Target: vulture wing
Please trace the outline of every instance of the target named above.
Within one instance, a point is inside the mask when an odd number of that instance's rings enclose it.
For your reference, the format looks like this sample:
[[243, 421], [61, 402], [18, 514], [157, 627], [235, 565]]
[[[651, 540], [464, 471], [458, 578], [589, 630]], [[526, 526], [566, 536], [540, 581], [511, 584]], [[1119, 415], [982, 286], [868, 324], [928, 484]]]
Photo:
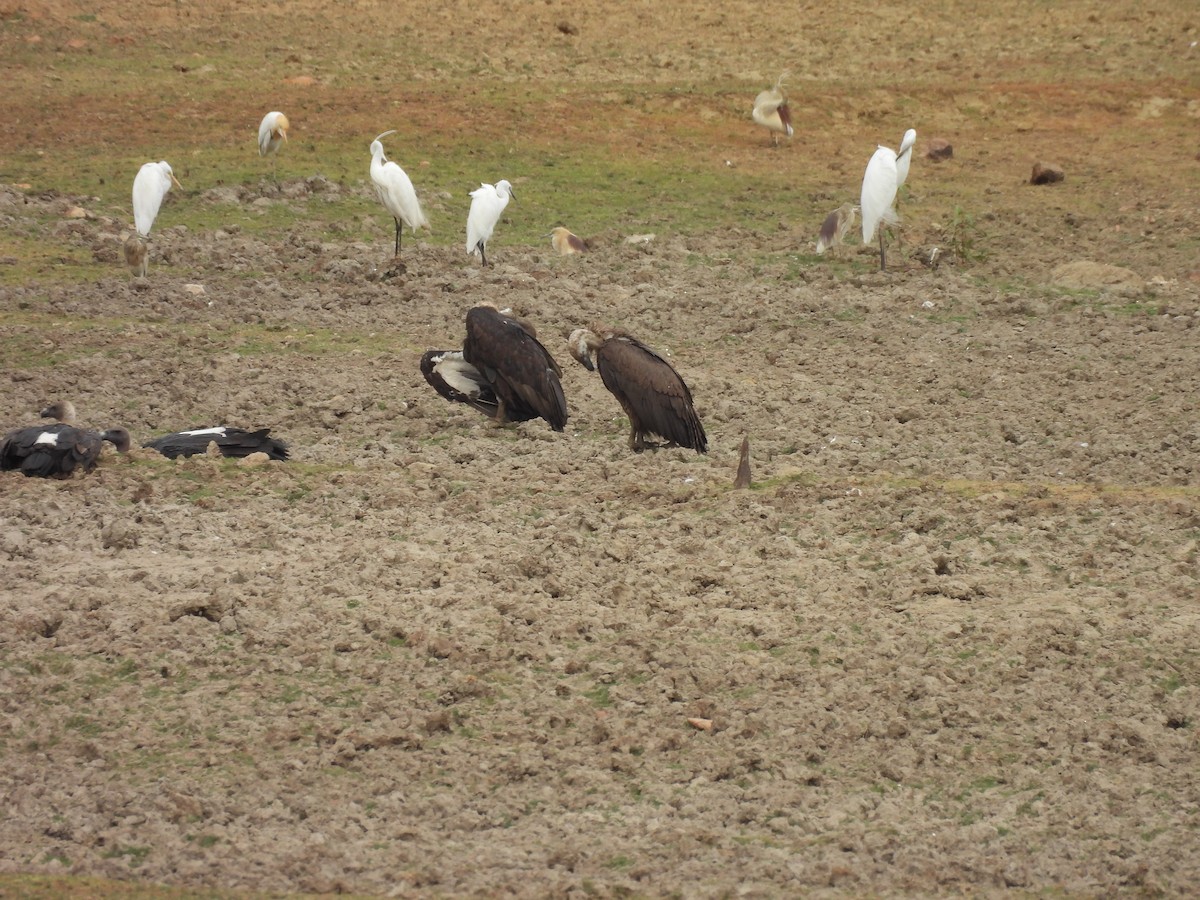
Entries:
[[561, 369], [542, 344], [517, 320], [490, 307], [480, 306], [469, 310], [466, 319], [467, 334], [462, 353], [464, 360], [476, 368], [493, 388], [504, 413], [505, 421], [521, 421], [540, 416], [556, 431], [564, 431], [568, 416], [567, 407], [560, 380]]
[[288, 460], [289, 452], [285, 443], [271, 437], [269, 428], [252, 432], [234, 427], [218, 427], [173, 433], [159, 437], [142, 446], [153, 449], [172, 459], [182, 456], [187, 457], [206, 452], [209, 443], [215, 442], [223, 456], [231, 458], [243, 458], [255, 452], [264, 452], [273, 460]]
[[461, 350], [431, 350], [423, 355], [420, 362], [420, 369], [427, 382], [443, 397], [447, 400], [466, 404], [491, 417], [495, 416], [498, 406], [495, 390], [479, 370], [465, 360]]
[[707, 451], [707, 439], [702, 425], [694, 409], [691, 393], [684, 381], [667, 361], [654, 350], [628, 335], [620, 335], [609, 339], [596, 353], [597, 364], [603, 383], [617, 398], [629, 417], [635, 431], [655, 434], [678, 445], [702, 452]]

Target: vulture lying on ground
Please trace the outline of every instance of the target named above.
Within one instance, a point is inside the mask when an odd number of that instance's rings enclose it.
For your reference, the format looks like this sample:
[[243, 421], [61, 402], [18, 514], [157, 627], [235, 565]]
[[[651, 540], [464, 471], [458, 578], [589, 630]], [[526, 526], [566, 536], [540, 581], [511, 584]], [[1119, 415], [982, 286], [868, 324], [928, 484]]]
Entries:
[[161, 436], [142, 445], [173, 459], [180, 456], [188, 457], [205, 452], [210, 443], [215, 443], [223, 456], [233, 458], [243, 458], [255, 452], [264, 452], [270, 459], [285, 461], [290, 457], [286, 444], [271, 437], [269, 428], [252, 432], [238, 427], [218, 426], [210, 428], [178, 432]]
[[519, 422], [541, 417], [556, 431], [563, 431], [569, 415], [560, 381], [561, 369], [538, 339], [530, 323], [486, 305], [469, 309], [466, 318], [466, 339], [461, 351], [429, 351], [421, 359], [421, 369], [428, 382], [447, 400], [466, 403], [490, 416], [498, 423]]
[[694, 409], [690, 390], [670, 364], [655, 351], [625, 332], [594, 326], [592, 330], [578, 329], [569, 338], [570, 352], [589, 371], [595, 370], [591, 357], [593, 353], [604, 385], [617, 399], [630, 421], [630, 448], [636, 452], [658, 446], [647, 441], [648, 435], [658, 435], [668, 442], [667, 446], [677, 445], [703, 453], [707, 451], [707, 439], [702, 425]]
[[60, 423], [54, 425], [30, 427], [12, 431], [0, 441], [0, 470], [20, 470], [26, 477], [69, 478], [77, 468], [88, 473], [95, 468], [105, 440], [111, 442], [120, 453], [128, 452], [131, 442], [130, 435], [125, 428], [115, 428], [100, 432]]

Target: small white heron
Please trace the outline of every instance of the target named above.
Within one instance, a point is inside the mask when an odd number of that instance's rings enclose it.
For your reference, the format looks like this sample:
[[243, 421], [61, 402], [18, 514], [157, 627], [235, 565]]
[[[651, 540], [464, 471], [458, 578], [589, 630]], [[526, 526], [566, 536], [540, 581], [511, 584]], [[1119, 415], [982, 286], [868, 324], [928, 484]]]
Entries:
[[132, 197], [136, 233], [128, 238], [123, 248], [126, 264], [135, 276], [145, 276], [148, 268], [148, 237], [164, 198], [173, 185], [181, 187], [170, 166], [166, 161], [144, 163], [133, 182]]
[[886, 256], [884, 236], [884, 227], [898, 224], [899, 218], [894, 207], [898, 186], [897, 153], [890, 148], [881, 145], [877, 147], [866, 168], [861, 190], [860, 205], [862, 220], [864, 245], [871, 243], [877, 231], [879, 236], [881, 271], [886, 270]]
[[284, 113], [277, 111], [271, 111], [265, 115], [260, 124], [258, 134], [258, 143], [260, 156], [272, 155], [272, 171], [274, 176], [277, 161], [277, 154], [282, 144], [287, 141], [287, 131], [290, 126], [288, 119]]
[[470, 254], [478, 252], [483, 266], [487, 267], [486, 246], [502, 213], [508, 204], [510, 197], [516, 197], [508, 180], [502, 180], [494, 185], [485, 183], [470, 193], [472, 200], [467, 222], [466, 252]]
[[395, 220], [395, 245], [394, 256], [399, 257], [402, 238], [402, 224], [410, 227], [414, 234], [418, 228], [429, 228], [429, 224], [424, 214], [410, 178], [399, 165], [386, 159], [381, 139], [396, 132], [392, 130], [379, 134], [369, 147], [372, 157], [370, 173], [378, 198]]
[[783, 89], [783, 81], [788, 73], [784, 72], [779, 77], [774, 87], [760, 92], [754, 102], [752, 117], [755, 122], [771, 131], [774, 144], [778, 144], [778, 134], [782, 133], [790, 138], [794, 130], [791, 123], [790, 112]]
[[144, 163], [133, 182], [132, 198], [136, 231], [143, 237], [147, 237], [153, 225], [165, 196], [173, 186], [182, 187], [174, 176], [171, 166], [165, 161]]
[[897, 188], [903, 186], [907, 179], [912, 158], [912, 150], [915, 144], [917, 136], [916, 130], [910, 128], [904, 134], [896, 157], [897, 171]]

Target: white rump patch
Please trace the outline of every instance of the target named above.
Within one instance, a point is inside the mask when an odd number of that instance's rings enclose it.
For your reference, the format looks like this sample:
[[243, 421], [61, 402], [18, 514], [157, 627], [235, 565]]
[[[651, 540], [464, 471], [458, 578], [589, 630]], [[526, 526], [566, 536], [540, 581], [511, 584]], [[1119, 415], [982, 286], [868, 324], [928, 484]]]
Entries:
[[227, 426], [218, 426], [213, 428], [185, 431], [180, 434], [191, 436], [213, 435], [222, 436], [226, 435]]
[[34, 443], [37, 445], [43, 445], [51, 447], [58, 447], [58, 434], [54, 432], [43, 432], [38, 437]]

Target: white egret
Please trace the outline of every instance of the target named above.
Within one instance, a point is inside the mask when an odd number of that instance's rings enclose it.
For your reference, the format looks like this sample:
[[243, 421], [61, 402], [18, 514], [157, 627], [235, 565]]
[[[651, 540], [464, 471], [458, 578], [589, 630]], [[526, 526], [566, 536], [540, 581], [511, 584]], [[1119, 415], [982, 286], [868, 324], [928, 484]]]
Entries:
[[402, 224], [409, 226], [415, 234], [418, 228], [429, 228], [429, 224], [422, 210], [411, 180], [404, 170], [397, 163], [386, 160], [381, 139], [396, 132], [392, 129], [379, 135], [370, 145], [371, 158], [370, 173], [378, 198], [395, 220], [395, 256], [399, 257], [401, 246]]
[[148, 237], [164, 198], [173, 185], [181, 187], [170, 166], [166, 161], [144, 163], [133, 182], [132, 198], [136, 233], [128, 238], [123, 248], [126, 264], [135, 276], [145, 276], [148, 268]]
[[783, 89], [783, 81], [788, 73], [784, 72], [779, 77], [774, 87], [760, 92], [754, 102], [752, 117], [755, 122], [771, 131], [773, 141], [777, 145], [779, 132], [790, 138], [794, 131], [790, 117], [790, 112]]
[[859, 208], [851, 204], [844, 204], [827, 216], [821, 227], [816, 245], [816, 253], [821, 254], [843, 242], [845, 236], [853, 226]]
[[484, 267], [488, 266], [486, 255], [486, 245], [492, 235], [495, 226], [508, 203], [510, 198], [516, 196], [509, 181], [502, 180], [494, 185], [482, 183], [480, 187], [470, 193], [472, 200], [467, 222], [466, 252], [470, 254], [478, 252]]
[[260, 124], [258, 135], [258, 143], [260, 156], [272, 155], [272, 170], [274, 175], [277, 162], [277, 154], [281, 145], [287, 141], [287, 132], [290, 124], [285, 114], [278, 111], [273, 111], [266, 114]]
[[904, 133], [900, 147], [897, 153], [897, 188], [903, 186], [907, 179], [912, 158], [912, 152], [917, 136], [916, 130], [910, 128]]
[[871, 243], [878, 229], [879, 235], [881, 270], [886, 270], [886, 257], [883, 230], [885, 226], [897, 224], [899, 219], [894, 208], [894, 204], [898, 187], [897, 155], [892, 149], [879, 145], [866, 168], [862, 185], [860, 201], [864, 244]]
[[140, 169], [133, 183], [132, 198], [136, 230], [143, 238], [148, 237], [164, 198], [173, 185], [182, 188], [174, 175], [171, 166], [165, 161], [145, 163]]

